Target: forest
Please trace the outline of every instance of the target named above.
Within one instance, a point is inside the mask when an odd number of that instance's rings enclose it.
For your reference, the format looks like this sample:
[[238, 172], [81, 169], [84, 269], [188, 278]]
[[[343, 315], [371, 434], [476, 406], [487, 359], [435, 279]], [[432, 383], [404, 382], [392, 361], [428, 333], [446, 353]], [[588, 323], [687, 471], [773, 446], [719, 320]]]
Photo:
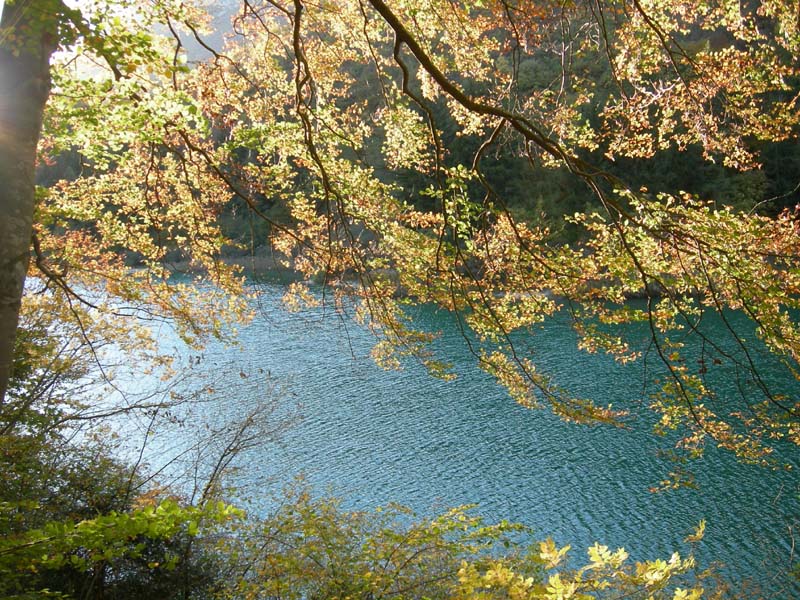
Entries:
[[[158, 327], [167, 325], [198, 356], [209, 343], [237, 344], [237, 332], [259, 318], [254, 273], [280, 272], [286, 312], [324, 306], [374, 335], [371, 357], [384, 370], [420, 364], [432, 379], [452, 380], [457, 370], [436, 350], [439, 334], [418, 321], [419, 309], [431, 306], [453, 317], [474, 365], [503, 387], [510, 401], [569, 421], [576, 440], [595, 427], [617, 428], [622, 437], [632, 420], [645, 414], [675, 468], [654, 475], [654, 494], [696, 487], [692, 472], [710, 448], [767, 471], [797, 468], [800, 439], [800, 149], [800, 8], [787, 0], [230, 0], [220, 3], [185, 0], [6, 0], [0, 21], [0, 377], [0, 596], [11, 598], [420, 598], [491, 599], [791, 597], [800, 587], [794, 546], [782, 567], [783, 588], [738, 587], [692, 555], [706, 533], [702, 517], [673, 554], [648, 561], [600, 544], [574, 550], [506, 519], [490, 524], [463, 506], [424, 516], [398, 504], [361, 512], [298, 484], [267, 515], [248, 510], [229, 479], [251, 450], [289, 429], [266, 398], [209, 434], [197, 449], [192, 485], [177, 487], [120, 448], [141, 443], [204, 395], [178, 393], [194, 373], [158, 341]], [[621, 405], [563, 387], [521, 340], [555, 318], [566, 318], [581, 351], [642, 367], [647, 391]], [[170, 393], [132, 397], [121, 393], [123, 378], [160, 378]], [[124, 413], [150, 423], [139, 441], [114, 425]], [[761, 363], [765, 354], [792, 383], [787, 391]], [[708, 329], [711, 320], [722, 324], [722, 338]], [[798, 486], [781, 492], [797, 500]], [[776, 575], [764, 565], [763, 582]]]

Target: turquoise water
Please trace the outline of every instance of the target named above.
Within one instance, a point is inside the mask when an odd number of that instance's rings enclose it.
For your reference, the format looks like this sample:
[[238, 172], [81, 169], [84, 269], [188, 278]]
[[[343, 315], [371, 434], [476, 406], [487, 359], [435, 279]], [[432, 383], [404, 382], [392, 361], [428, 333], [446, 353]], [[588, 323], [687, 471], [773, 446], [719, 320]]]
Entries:
[[[301, 417], [272, 442], [247, 453], [241, 478], [259, 482], [255, 497], [272, 495], [299, 474], [320, 493], [331, 491], [344, 498], [346, 507], [367, 508], [397, 500], [424, 515], [449, 506], [477, 503], [476, 511], [490, 519], [510, 519], [532, 526], [537, 537], [552, 536], [558, 544], [571, 544], [578, 557], [596, 540], [613, 547], [625, 546], [635, 560], [665, 557], [674, 550], [687, 551], [682, 540], [702, 518], [707, 521], [707, 535], [697, 554], [705, 565], [716, 560], [726, 564], [725, 574], [737, 581], [748, 579], [779, 597], [800, 597], [800, 588], [785, 577], [765, 582], [764, 575], [789, 566], [800, 513], [800, 483], [794, 472], [774, 471], [738, 463], [729, 455], [712, 449], [693, 466], [700, 489], [657, 493], [648, 491], [674, 466], [656, 452], [671, 442], [651, 435], [645, 383], [657, 371], [656, 360], [623, 367], [605, 357], [578, 352], [566, 320], [559, 319], [517, 341], [532, 350], [540, 368], [577, 393], [640, 413], [627, 429], [568, 425], [544, 410], [534, 411], [517, 406], [490, 378], [477, 369], [451, 316], [427, 308], [420, 312], [420, 321], [428, 328], [443, 332], [436, 349], [456, 366], [457, 380], [446, 383], [429, 377], [419, 365], [409, 364], [403, 371], [383, 371], [367, 357], [373, 340], [367, 332], [329, 308], [290, 314], [279, 307], [280, 287], [264, 286], [258, 318], [240, 333], [241, 348], [210, 347], [196, 370], [206, 371], [231, 414], [277, 387], [282, 404], [294, 406]], [[792, 382], [766, 369], [767, 375], [786, 393], [797, 395]], [[736, 373], [720, 366], [718, 377], [736, 390]], [[789, 448], [783, 459], [798, 464], [798, 452]]]

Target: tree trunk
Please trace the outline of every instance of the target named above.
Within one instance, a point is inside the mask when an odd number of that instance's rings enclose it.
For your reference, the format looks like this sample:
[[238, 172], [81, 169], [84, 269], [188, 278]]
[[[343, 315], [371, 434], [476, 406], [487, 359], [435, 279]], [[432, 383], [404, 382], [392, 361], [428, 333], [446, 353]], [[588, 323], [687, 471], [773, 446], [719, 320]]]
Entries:
[[49, 59], [56, 46], [56, 4], [48, 0], [6, 0], [0, 24], [0, 406], [4, 401], [13, 367], [14, 344], [22, 295], [29, 259], [35, 203], [34, 179], [37, 143], [40, 135], [43, 112], [50, 88]]

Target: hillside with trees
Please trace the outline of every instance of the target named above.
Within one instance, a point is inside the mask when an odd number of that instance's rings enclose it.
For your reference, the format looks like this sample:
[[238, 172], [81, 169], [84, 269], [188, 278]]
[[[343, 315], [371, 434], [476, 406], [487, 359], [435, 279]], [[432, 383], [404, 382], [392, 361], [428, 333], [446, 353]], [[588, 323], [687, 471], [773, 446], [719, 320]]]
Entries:
[[[512, 524], [486, 525], [458, 509], [429, 521], [395, 507], [379, 515], [352, 513], [299, 491], [269, 518], [244, 517], [221, 483], [234, 457], [280, 429], [260, 408], [218, 434], [215, 457], [188, 499], [158, 484], [158, 476], [120, 456], [107, 418], [128, 411], [158, 419], [191, 397], [116, 397], [114, 378], [120, 371], [190, 379], [156, 343], [154, 325], [169, 322], [188, 346], [199, 350], [208, 339], [235, 340], [235, 328], [253, 318], [252, 293], [234, 256], [270, 255], [275, 267], [293, 274], [284, 301], [289, 309], [325, 303], [350, 309], [375, 336], [374, 360], [389, 370], [417, 360], [436, 378], [454, 375], [433, 345], [437, 335], [415, 323], [415, 307], [429, 304], [454, 315], [475, 362], [524, 407], [546, 409], [573, 423], [623, 425], [638, 411], [652, 413], [679, 465], [717, 448], [765, 468], [782, 468], [779, 449], [798, 455], [800, 397], [776, 388], [756, 358], [764, 348], [795, 383], [800, 372], [800, 260], [798, 119], [800, 16], [789, 1], [627, 0], [552, 2], [548, 0], [241, 2], [212, 17], [202, 2], [113, 0], [68, 4], [58, 0], [8, 0], [0, 22], [0, 426], [3, 468], [0, 503], [0, 594], [10, 597], [114, 597], [461, 598], [728, 597], [732, 592], [684, 556], [631, 564], [626, 552], [595, 546], [582, 566], [564, 563], [565, 550], [548, 540], [525, 548]], [[514, 336], [566, 312], [581, 349], [627, 363], [656, 359], [664, 376], [651, 384], [646, 401], [618, 407], [558, 386]], [[705, 374], [721, 366], [734, 368], [736, 395]], [[708, 313], [724, 323], [724, 341], [708, 333]], [[648, 331], [647, 350], [629, 335], [631, 324]], [[757, 339], [744, 337], [730, 315], [750, 323]], [[686, 541], [691, 546], [703, 537], [703, 524]], [[681, 486], [683, 468], [664, 487]], [[230, 31], [218, 30], [229, 13]]]

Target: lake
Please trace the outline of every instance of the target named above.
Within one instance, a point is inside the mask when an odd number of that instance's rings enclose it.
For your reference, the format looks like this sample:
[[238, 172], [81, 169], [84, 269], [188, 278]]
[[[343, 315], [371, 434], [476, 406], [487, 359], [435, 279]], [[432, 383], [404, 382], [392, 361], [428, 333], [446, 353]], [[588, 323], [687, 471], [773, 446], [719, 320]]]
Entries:
[[[425, 515], [455, 505], [477, 503], [476, 512], [491, 520], [510, 519], [533, 527], [536, 538], [552, 536], [559, 545], [572, 544], [572, 556], [585, 557], [585, 548], [597, 541], [612, 547], [624, 546], [636, 560], [668, 556], [673, 550], [688, 551], [682, 540], [704, 518], [707, 522], [706, 538], [696, 553], [702, 564], [721, 561], [726, 575], [738, 582], [749, 579], [781, 598], [800, 597], [800, 587], [784, 576], [766, 582], [763, 578], [790, 565], [800, 512], [800, 483], [795, 473], [740, 464], [729, 454], [710, 448], [705, 458], [692, 465], [700, 489], [654, 493], [650, 491], [674, 466], [657, 452], [670, 447], [670, 440], [651, 435], [646, 382], [657, 370], [656, 360], [621, 367], [606, 357], [579, 352], [567, 320], [560, 317], [517, 340], [532, 350], [540, 368], [577, 393], [640, 413], [627, 429], [566, 424], [545, 410], [528, 410], [514, 403], [490, 377], [478, 370], [451, 316], [428, 308], [419, 309], [419, 320], [427, 328], [443, 332], [435, 347], [453, 365], [458, 378], [449, 382], [432, 379], [419, 365], [409, 364], [401, 371], [383, 371], [367, 355], [374, 339], [358, 325], [327, 307], [290, 314], [280, 307], [281, 287], [264, 283], [256, 320], [240, 332], [240, 348], [209, 347], [202, 358], [192, 359], [194, 373], [206, 376], [222, 401], [208, 419], [221, 423], [259, 400], [279, 399], [276, 421], [296, 412], [299, 418], [268, 443], [247, 453], [240, 476], [248, 495], [266, 510], [270, 498], [301, 473], [319, 494], [331, 492], [342, 497], [347, 508], [370, 508], [396, 500]], [[786, 393], [797, 395], [796, 383], [767, 366], [766, 371]], [[736, 374], [721, 367], [718, 375], [735, 391]], [[787, 448], [783, 460], [798, 465], [797, 448]]]

